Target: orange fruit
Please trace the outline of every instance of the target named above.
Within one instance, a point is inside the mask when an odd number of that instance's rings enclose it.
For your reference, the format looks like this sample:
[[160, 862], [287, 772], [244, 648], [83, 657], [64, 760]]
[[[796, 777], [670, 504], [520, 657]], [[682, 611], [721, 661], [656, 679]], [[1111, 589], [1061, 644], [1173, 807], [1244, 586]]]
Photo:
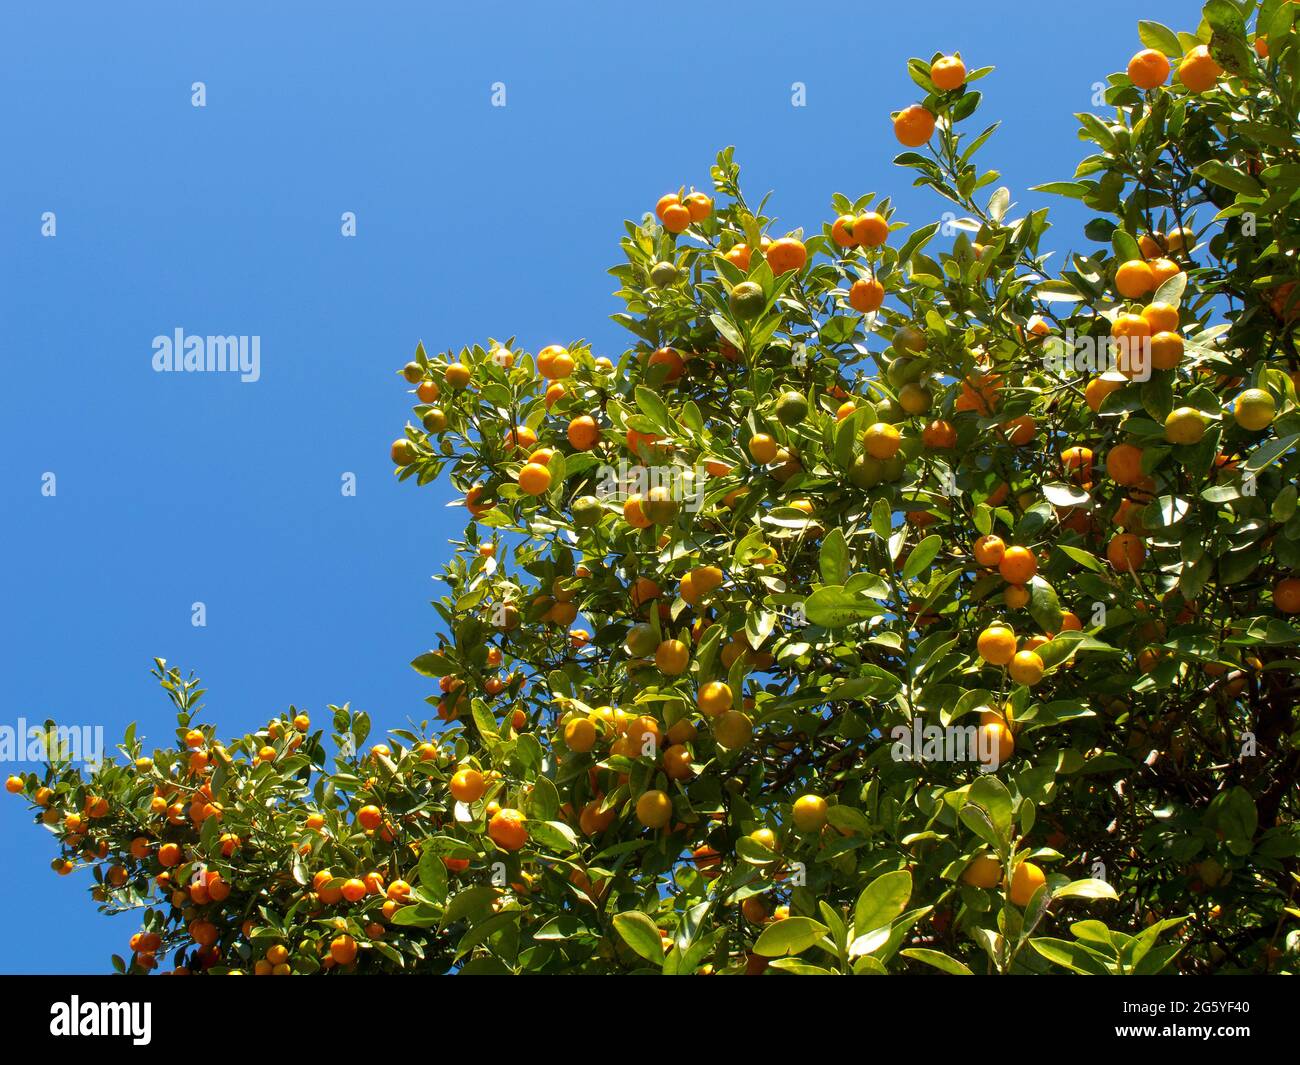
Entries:
[[681, 377], [685, 369], [685, 362], [680, 354], [672, 348], [659, 348], [650, 354], [646, 362], [647, 368], [662, 365], [666, 366], [667, 370], [664, 377], [665, 382], [673, 382]]
[[897, 429], [891, 424], [883, 422], [875, 422], [863, 432], [863, 442], [865, 451], [870, 457], [881, 460], [891, 459], [898, 452], [901, 445], [901, 438]]
[[1293, 614], [1300, 613], [1300, 578], [1294, 577], [1288, 577], [1278, 581], [1274, 588], [1274, 604], [1278, 611], [1287, 614]]
[[854, 247], [858, 242], [852, 233], [852, 227], [856, 219], [851, 215], [840, 215], [831, 225], [831, 236], [834, 243], [841, 247]]
[[675, 639], [669, 639], [661, 642], [655, 652], [655, 662], [658, 669], [669, 676], [677, 676], [684, 672], [689, 664], [689, 651], [685, 644]]
[[1012, 584], [1007, 586], [1003, 594], [1003, 601], [1008, 608], [1014, 610], [1022, 609], [1030, 602], [1031, 596], [1025, 585]]
[[576, 449], [581, 451], [590, 450], [600, 440], [601, 434], [600, 428], [591, 416], [585, 415], [573, 419], [569, 424], [567, 431], [567, 436], [571, 445]]
[[[25, 786], [22, 778], [15, 775], [10, 775], [6, 781], [6, 791], [12, 794], [16, 794], [22, 792]], [[134, 852], [134, 842], [133, 844], [133, 854]]]
[[383, 819], [383, 815], [379, 807], [372, 805], [364, 805], [357, 813], [357, 821], [364, 830], [373, 831], [381, 826]]
[[493, 815], [488, 826], [488, 834], [493, 841], [504, 850], [513, 851], [521, 849], [527, 841], [527, 831], [523, 815], [517, 809], [503, 808]]
[[1038, 888], [1045, 884], [1045, 875], [1038, 866], [1026, 861], [1022, 861], [1015, 871], [1012, 880], [1010, 890], [1010, 899], [1013, 904], [1022, 908], [1028, 905]]
[[1213, 87], [1223, 70], [1212, 57], [1207, 46], [1200, 44], [1188, 52], [1179, 64], [1177, 74], [1178, 79], [1191, 93], [1202, 93]]
[[165, 843], [159, 849], [158, 855], [160, 864], [167, 868], [169, 868], [179, 865], [181, 860], [181, 849], [179, 845], [174, 843]]
[[796, 238], [784, 237], [773, 242], [767, 249], [766, 259], [774, 274], [778, 276], [789, 271], [800, 271], [807, 262], [807, 252], [803, 243]]
[[852, 284], [849, 294], [849, 303], [852, 308], [862, 313], [868, 313], [879, 309], [882, 305], [885, 293], [882, 284], [873, 278], [870, 279], [858, 279]]
[[1125, 532], [1112, 537], [1107, 546], [1107, 559], [1114, 569], [1122, 571], [1135, 570], [1141, 567], [1145, 559], [1145, 546], [1141, 538], [1133, 534]]
[[1011, 546], [1006, 548], [998, 565], [999, 574], [1010, 584], [1025, 584], [1037, 573], [1037, 562], [1032, 552], [1021, 546]]
[[957, 440], [956, 428], [944, 419], [936, 419], [928, 424], [922, 432], [922, 442], [925, 447], [936, 450], [945, 449], [950, 449], [956, 446]]
[[1009, 673], [1012, 679], [1017, 683], [1032, 687], [1041, 681], [1045, 668], [1042, 658], [1032, 650], [1023, 650], [1016, 653], [1009, 666]]
[[468, 385], [472, 376], [470, 369], [461, 363], [457, 362], [448, 366], [445, 372], [445, 379], [448, 385], [455, 389], [462, 389]]
[[864, 246], [873, 248], [883, 245], [887, 240], [889, 233], [889, 225], [886, 219], [876, 212], [866, 212], [858, 217], [853, 223], [852, 232], [856, 242]]
[[1016, 638], [1012, 628], [1002, 623], [994, 623], [981, 632], [977, 639], [977, 649], [981, 658], [993, 665], [1006, 665], [1011, 662], [1016, 652]]
[[983, 889], [990, 889], [996, 887], [1002, 878], [1002, 866], [995, 856], [984, 854], [975, 857], [962, 873], [962, 881], [970, 886]]
[[1061, 455], [1061, 460], [1064, 467], [1072, 472], [1072, 476], [1075, 481], [1081, 483], [1087, 483], [1092, 479], [1093, 454], [1090, 448], [1075, 446], [1064, 450]]
[[1143, 296], [1154, 290], [1156, 286], [1155, 276], [1151, 266], [1142, 259], [1126, 261], [1117, 268], [1115, 276], [1115, 286], [1117, 291], [1126, 298], [1135, 299]]
[[1176, 368], [1182, 360], [1184, 349], [1184, 342], [1182, 336], [1175, 332], [1163, 331], [1155, 334], [1150, 340], [1151, 365], [1154, 369], [1167, 370]]
[[735, 245], [724, 254], [724, 258], [745, 273], [749, 270], [751, 255], [751, 250], [747, 244], [741, 243]]
[[669, 233], [678, 234], [686, 230], [692, 221], [689, 208], [679, 202], [666, 207], [661, 214], [661, 219], [664, 227]]
[[537, 463], [529, 462], [522, 467], [518, 475], [518, 484], [521, 491], [528, 495], [537, 496], [545, 494], [550, 488], [552, 481], [551, 473], [545, 466]]
[[774, 438], [767, 434], [759, 433], [751, 437], [748, 445], [748, 449], [753, 459], [757, 462], [764, 465], [770, 464], [776, 458], [778, 447]]
[[584, 753], [592, 749], [597, 739], [597, 730], [595, 724], [587, 717], [577, 717], [572, 719], [564, 727], [564, 738], [566, 746], [576, 753]]
[[348, 901], [354, 903], [364, 898], [367, 893], [366, 885], [362, 880], [355, 878], [349, 878], [343, 885], [341, 890], [344, 898]]
[[683, 744], [675, 744], [665, 749], [663, 756], [663, 766], [665, 775], [674, 780], [682, 780], [689, 779], [692, 775], [691, 769], [692, 757], [689, 750]]
[[935, 87], [943, 91], [951, 91], [961, 87], [965, 83], [967, 72], [964, 62], [957, 56], [943, 56], [931, 63], [930, 72], [930, 77]]
[[1272, 422], [1276, 413], [1276, 404], [1271, 394], [1260, 388], [1252, 388], [1241, 392], [1233, 403], [1233, 416], [1239, 426], [1249, 431], [1260, 431], [1268, 427]]
[[1134, 485], [1143, 477], [1141, 469], [1142, 450], [1134, 445], [1127, 443], [1121, 443], [1109, 451], [1106, 458], [1106, 473], [1117, 483], [1124, 486]]
[[1129, 61], [1127, 71], [1129, 78], [1136, 87], [1145, 90], [1157, 88], [1166, 82], [1170, 74], [1171, 64], [1165, 55], [1157, 50], [1148, 48], [1138, 52]]
[[336, 937], [331, 941], [329, 949], [331, 959], [337, 964], [345, 966], [353, 963], [357, 957], [358, 946], [354, 938], [350, 935], [345, 933]]
[[1145, 306], [1141, 312], [1141, 317], [1148, 323], [1150, 335], [1162, 332], [1175, 332], [1179, 329], [1180, 315], [1178, 308], [1170, 304], [1158, 302]]
[[829, 808], [825, 799], [817, 795], [807, 794], [796, 800], [792, 809], [792, 818], [798, 831], [806, 833], [819, 832], [827, 822]]
[[726, 683], [718, 681], [711, 681], [700, 688], [697, 697], [697, 705], [703, 714], [710, 717], [719, 716], [732, 708], [734, 704], [734, 696], [731, 688]]
[[920, 104], [913, 104], [894, 115], [893, 121], [894, 134], [900, 143], [907, 147], [915, 148], [926, 144], [933, 135], [935, 128], [935, 116]]
[[728, 710], [716, 719], [713, 725], [713, 734], [717, 743], [726, 749], [737, 749], [745, 746], [750, 742], [753, 732], [752, 718], [740, 711]]
[[1150, 262], [1155, 288], [1159, 288], [1165, 282], [1181, 272], [1181, 267], [1175, 262], [1167, 258], [1157, 258]]
[[478, 801], [484, 794], [487, 786], [485, 778], [478, 770], [467, 767], [458, 770], [452, 777], [449, 786], [452, 795], [457, 801], [469, 804]]
[[1094, 413], [1098, 412], [1106, 396], [1124, 387], [1124, 382], [1103, 377], [1098, 377], [1090, 380], [1085, 388], [1085, 402]]
[[654, 830], [662, 829], [671, 820], [673, 813], [672, 801], [664, 791], [655, 789], [644, 792], [638, 799], [635, 806], [636, 819], [645, 827]]
[[1006, 549], [1004, 542], [1000, 537], [992, 534], [981, 536], [975, 540], [972, 549], [975, 560], [979, 565], [989, 569], [999, 566], [1004, 557]]
[[1165, 421], [1164, 434], [1166, 440], [1171, 443], [1184, 446], [1196, 444], [1203, 438], [1206, 427], [1204, 418], [1197, 409], [1185, 406], [1177, 408], [1170, 412]]
[[688, 210], [691, 220], [696, 222], [704, 220], [713, 212], [713, 199], [704, 193], [696, 191], [688, 194], [683, 201]]

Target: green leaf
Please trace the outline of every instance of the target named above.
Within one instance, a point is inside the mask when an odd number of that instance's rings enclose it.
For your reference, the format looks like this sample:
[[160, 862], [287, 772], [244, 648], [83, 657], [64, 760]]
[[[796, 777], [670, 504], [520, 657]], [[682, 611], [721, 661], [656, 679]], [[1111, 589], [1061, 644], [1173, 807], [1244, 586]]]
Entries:
[[842, 585], [848, 575], [848, 546], [842, 529], [837, 526], [830, 531], [823, 540], [819, 556], [819, 565], [823, 583], [829, 585]]
[[901, 955], [915, 959], [951, 975], [973, 975], [972, 971], [965, 965], [959, 961], [941, 952], [924, 948], [908, 948], [900, 951]]
[[1104, 880], [1093, 878], [1088, 878], [1071, 882], [1051, 892], [1053, 898], [1076, 897], [1090, 899], [1098, 899], [1117, 900], [1118, 896], [1113, 887]]
[[641, 911], [631, 910], [614, 915], [613, 922], [615, 929], [627, 945], [641, 957], [657, 965], [662, 964], [664, 953], [659, 929], [647, 915]]
[[813, 624], [828, 628], [836, 628], [863, 621], [879, 613], [881, 608], [871, 599], [849, 593], [842, 586], [835, 585], [818, 588], [804, 602], [805, 617]]
[[909, 580], [913, 579], [929, 566], [939, 552], [943, 540], [937, 535], [930, 535], [923, 540], [910, 552], [902, 572], [903, 580]]
[[798, 954], [819, 941], [830, 930], [824, 925], [808, 917], [793, 916], [781, 921], [770, 923], [760, 935], [753, 948], [755, 952], [766, 957], [775, 957]]
[[859, 937], [889, 924], [904, 911], [912, 891], [912, 876], [908, 870], [898, 870], [878, 876], [861, 892], [855, 906], [854, 917], [854, 936]]
[[1215, 184], [1241, 194], [1252, 197], [1261, 197], [1265, 194], [1258, 182], [1245, 172], [1218, 159], [1209, 159], [1195, 168], [1196, 174]]
[[1169, 57], [1182, 57], [1183, 50], [1175, 33], [1160, 23], [1147, 20], [1138, 20], [1138, 32], [1139, 38], [1145, 47], [1158, 51]]

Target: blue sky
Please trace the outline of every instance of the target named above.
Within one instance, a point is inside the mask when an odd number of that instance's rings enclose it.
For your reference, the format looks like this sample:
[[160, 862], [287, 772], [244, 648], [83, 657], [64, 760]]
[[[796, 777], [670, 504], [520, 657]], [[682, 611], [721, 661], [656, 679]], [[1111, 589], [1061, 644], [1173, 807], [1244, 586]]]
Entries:
[[[102, 725], [111, 744], [134, 719], [148, 742], [169, 740], [175, 719], [147, 670], [155, 654], [201, 674], [209, 688], [207, 720], [236, 735], [293, 704], [314, 711], [349, 700], [385, 728], [422, 718], [431, 685], [405, 664], [433, 642], [432, 582], [465, 511], [444, 509], [450, 490], [396, 484], [387, 452], [410, 410], [398, 369], [422, 337], [431, 351], [514, 334], [527, 350], [584, 337], [614, 356], [627, 342], [609, 319], [620, 225], [683, 183], [706, 187], [716, 150], [734, 143], [749, 198], [775, 190], [770, 207], [788, 229], [827, 220], [831, 192], [892, 194], [904, 220], [925, 225], [947, 208], [895, 170], [888, 113], [916, 99], [904, 60], [959, 48], [971, 67], [993, 64], [981, 115], [1005, 124], [982, 154], [1025, 209], [1048, 201], [1025, 188], [1069, 176], [1082, 153], [1071, 114], [1090, 108], [1091, 86], [1137, 51], [1136, 18], [1194, 30], [1200, 5], [1185, 3], [1055, 5], [750, 3], [657, 11], [624, 3], [182, 3], [6, 5], [0, 17], [0, 348], [7, 373], [0, 394], [0, 493], [5, 561], [0, 570], [0, 726], [26, 719]], [[137, 926], [132, 916], [105, 920], [88, 900], [86, 874], [57, 879], [47, 868], [55, 849], [13, 798], [0, 795], [0, 972], [103, 972]], [[261, 337], [261, 380], [152, 372], [152, 338], [175, 331]], [[1080, 214], [1056, 200], [1055, 247], [1081, 247]], [[357, 212], [357, 237], [340, 235], [342, 212]], [[206, 83], [207, 107], [191, 106], [192, 82]], [[42, 213], [56, 212], [57, 237], [41, 236]], [[791, 83], [805, 83], [807, 106], [791, 107]], [[207, 627], [191, 626], [193, 602], [206, 604]], [[356, 498], [340, 494], [343, 473], [356, 473]], [[489, 105], [496, 81], [505, 82], [507, 107]], [[57, 476], [57, 496], [41, 495], [43, 474]]]

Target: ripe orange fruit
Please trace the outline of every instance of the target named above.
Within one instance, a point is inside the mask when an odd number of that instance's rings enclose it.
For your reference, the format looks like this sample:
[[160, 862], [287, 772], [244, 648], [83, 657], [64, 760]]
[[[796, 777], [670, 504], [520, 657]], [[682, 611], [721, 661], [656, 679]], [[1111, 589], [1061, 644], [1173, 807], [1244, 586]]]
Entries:
[[568, 722], [564, 729], [564, 740], [569, 749], [577, 753], [584, 753], [592, 749], [597, 739], [597, 730], [595, 724], [587, 717], [576, 717]]
[[1207, 46], [1199, 45], [1188, 52], [1179, 64], [1177, 74], [1178, 79], [1190, 92], [1197, 93], [1205, 92], [1214, 86], [1223, 70], [1212, 57]]
[[735, 245], [724, 254], [724, 258], [745, 273], [749, 271], [751, 255], [751, 250], [747, 244], [741, 243]]
[[841, 215], [832, 223], [831, 234], [833, 242], [840, 247], [854, 247], [858, 242], [852, 233], [852, 227], [856, 219], [851, 215]]
[[852, 284], [849, 294], [849, 303], [852, 308], [862, 313], [869, 313], [879, 309], [883, 303], [885, 292], [880, 282], [873, 278], [869, 279], [858, 279]]
[[15, 775], [10, 775], [6, 781], [6, 791], [12, 794], [21, 793], [24, 789], [24, 782], [22, 778]]
[[1158, 258], [1150, 261], [1155, 288], [1159, 288], [1166, 281], [1180, 273], [1181, 269], [1177, 263], [1167, 258]]
[[682, 744], [675, 744], [665, 749], [663, 756], [663, 766], [665, 775], [674, 780], [682, 780], [689, 779], [692, 775], [691, 769], [692, 759], [690, 751]]
[[518, 484], [521, 491], [528, 495], [539, 496], [547, 492], [551, 486], [552, 478], [550, 471], [543, 465], [533, 462], [529, 462], [522, 467], [518, 475]]
[[1162, 85], [1167, 81], [1171, 68], [1170, 62], [1164, 54], [1154, 49], [1149, 48], [1138, 52], [1130, 59], [1127, 69], [1128, 76], [1135, 86], [1144, 90], [1154, 89]]
[[673, 813], [672, 801], [666, 793], [661, 790], [648, 790], [638, 798], [635, 808], [636, 819], [645, 827], [654, 830], [662, 828], [671, 820]]
[[1026, 861], [1022, 861], [1015, 871], [1012, 879], [1010, 891], [1010, 899], [1013, 904], [1022, 908], [1027, 906], [1038, 888], [1045, 884], [1045, 874], [1038, 866]]
[[567, 431], [567, 436], [571, 445], [576, 449], [581, 451], [590, 450], [600, 440], [601, 434], [600, 428], [591, 416], [585, 415], [573, 419], [569, 424]]
[[778, 447], [774, 438], [767, 434], [759, 433], [751, 437], [748, 445], [748, 449], [753, 459], [757, 462], [764, 465], [770, 464], [776, 458]]
[[1016, 638], [1012, 628], [999, 622], [991, 625], [981, 632], [977, 639], [977, 651], [981, 658], [993, 665], [1008, 665], [1016, 654]]
[[1300, 578], [1294, 577], [1287, 577], [1279, 581], [1274, 588], [1274, 605], [1281, 613], [1292, 614], [1300, 613]]
[[504, 850], [513, 851], [521, 849], [527, 841], [527, 831], [524, 817], [520, 811], [509, 808], [503, 808], [492, 817], [488, 826], [488, 834], [493, 841]]
[[1098, 377], [1090, 380], [1085, 388], [1085, 402], [1094, 413], [1098, 412], [1106, 396], [1124, 387], [1124, 382], [1103, 377]]
[[732, 690], [726, 683], [719, 681], [711, 681], [700, 688], [697, 697], [697, 705], [703, 714], [710, 717], [716, 717], [731, 709], [734, 704], [734, 698]]
[[891, 424], [883, 422], [875, 422], [863, 432], [863, 442], [865, 451], [870, 457], [881, 460], [887, 460], [893, 457], [898, 452], [901, 445], [901, 438], [897, 429]]
[[1115, 287], [1120, 294], [1129, 299], [1139, 298], [1154, 290], [1156, 286], [1155, 276], [1151, 266], [1142, 259], [1126, 261], [1117, 268], [1115, 276]]
[[893, 121], [894, 134], [900, 143], [907, 147], [916, 148], [927, 143], [933, 135], [935, 128], [935, 116], [920, 104], [913, 104], [894, 115]]
[[999, 536], [991, 534], [981, 536], [975, 540], [972, 549], [975, 560], [980, 566], [987, 568], [994, 568], [1000, 565], [1004, 557], [1006, 549], [1004, 542]]
[[963, 882], [973, 887], [984, 889], [990, 889], [996, 887], [1002, 878], [1002, 866], [995, 856], [985, 854], [976, 856], [961, 874]]
[[1022, 609], [1030, 602], [1031, 596], [1025, 585], [1011, 584], [1004, 590], [1003, 599], [1006, 606], [1012, 610]]
[[450, 387], [458, 390], [468, 386], [472, 376], [470, 369], [462, 363], [457, 362], [448, 366], [445, 372], [445, 380]]
[[336, 937], [331, 941], [329, 950], [331, 959], [337, 964], [345, 966], [353, 963], [357, 957], [358, 946], [355, 940], [351, 935], [345, 933]]
[[1009, 666], [1009, 673], [1012, 679], [1017, 683], [1032, 687], [1041, 681], [1045, 668], [1042, 658], [1032, 650], [1023, 650], [1016, 653]]
[[933, 450], [950, 449], [956, 446], [957, 440], [956, 428], [944, 419], [936, 419], [928, 424], [922, 432], [922, 442], [925, 447]]
[[1153, 303], [1144, 307], [1141, 312], [1141, 316], [1147, 323], [1151, 334], [1166, 332], [1175, 332], [1179, 329], [1180, 317], [1178, 308], [1168, 303]]
[[687, 208], [692, 221], [702, 221], [711, 214], [713, 207], [713, 201], [707, 194], [698, 191], [687, 194], [683, 202]]
[[1037, 562], [1032, 552], [1021, 546], [1012, 546], [1006, 548], [998, 565], [999, 572], [1009, 584], [1025, 584], [1037, 573]]
[[655, 652], [655, 662], [658, 669], [669, 676], [677, 676], [684, 672], [689, 664], [689, 651], [685, 644], [675, 639], [668, 639], [661, 642]]
[[685, 362], [681, 355], [673, 348], [659, 348], [651, 353], [646, 362], [647, 368], [662, 365], [668, 367], [664, 377], [665, 382], [672, 382], [678, 380], [685, 371]]
[[1064, 450], [1061, 455], [1062, 464], [1068, 470], [1072, 471], [1072, 476], [1075, 481], [1081, 483], [1088, 483], [1092, 480], [1093, 454], [1090, 448], [1074, 446]]
[[165, 843], [159, 849], [158, 857], [161, 865], [167, 868], [171, 868], [180, 864], [182, 852], [180, 846], [175, 843]]
[[530, 427], [522, 426], [508, 431], [504, 439], [504, 445], [507, 451], [516, 450], [526, 451], [537, 443], [536, 433]]
[[383, 819], [383, 815], [379, 807], [372, 805], [365, 805], [357, 812], [357, 821], [363, 829], [373, 831], [381, 826]]
[[678, 202], [665, 207], [660, 216], [664, 227], [669, 233], [678, 234], [685, 231], [691, 223], [691, 214], [688, 207]]
[[807, 252], [803, 243], [796, 238], [784, 237], [773, 242], [767, 249], [766, 259], [774, 274], [778, 276], [789, 271], [800, 271], [807, 262]]
[[1182, 359], [1184, 351], [1184, 342], [1182, 336], [1176, 332], [1165, 331], [1154, 334], [1150, 340], [1151, 365], [1155, 369], [1165, 370], [1172, 369], [1178, 366]]
[[1106, 473], [1117, 483], [1124, 486], [1136, 485], [1142, 478], [1141, 463], [1143, 451], [1136, 446], [1128, 443], [1121, 443], [1109, 451], [1106, 458]]
[[452, 796], [459, 802], [471, 804], [479, 800], [485, 792], [487, 787], [485, 779], [479, 771], [469, 767], [458, 770], [452, 777], [449, 786]]
[[792, 809], [792, 816], [796, 829], [801, 832], [811, 833], [820, 831], [827, 822], [829, 808], [825, 799], [817, 795], [807, 794], [796, 800]]
[[1115, 570], [1126, 571], [1140, 569], [1145, 559], [1145, 546], [1141, 538], [1132, 533], [1119, 533], [1112, 537], [1107, 546], [1107, 559]]
[[362, 880], [355, 878], [349, 878], [343, 885], [341, 891], [344, 898], [348, 901], [354, 903], [364, 898], [367, 893], [366, 885]]
[[852, 231], [855, 241], [863, 246], [871, 248], [883, 245], [887, 240], [889, 233], [889, 225], [886, 219], [876, 212], [866, 212], [858, 217], [853, 224]]
[[957, 56], [943, 56], [933, 62], [930, 68], [930, 78], [936, 88], [942, 91], [951, 91], [961, 87], [965, 83], [967, 71], [964, 62]]

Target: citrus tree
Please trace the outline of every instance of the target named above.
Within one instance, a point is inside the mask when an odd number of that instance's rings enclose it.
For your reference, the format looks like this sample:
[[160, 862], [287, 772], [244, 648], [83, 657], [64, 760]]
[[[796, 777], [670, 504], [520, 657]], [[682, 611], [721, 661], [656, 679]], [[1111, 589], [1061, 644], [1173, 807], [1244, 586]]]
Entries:
[[892, 116], [900, 173], [955, 205], [952, 226], [908, 224], [885, 195], [833, 195], [824, 219], [792, 231], [745, 198], [730, 148], [718, 155], [710, 189], [672, 191], [624, 231], [615, 277], [632, 346], [615, 357], [572, 339], [529, 354], [508, 339], [432, 356], [421, 346], [403, 372], [417, 403], [391, 454], [401, 479], [454, 488], [470, 519], [443, 574], [439, 641], [411, 664], [432, 683], [430, 723], [371, 744], [366, 714], [331, 706], [324, 730], [293, 708], [257, 733], [224, 742], [198, 718], [200, 687], [160, 661], [156, 674], [178, 709], [177, 743], [146, 754], [132, 731], [116, 760], [85, 776], [54, 756], [46, 774], [10, 778], [61, 844], [58, 873], [88, 862], [104, 908], [145, 907], [141, 929], [118, 968], [259, 972], [1088, 973], [1294, 971], [1297, 964], [1297, 657], [1300, 570], [1297, 245], [1300, 241], [1297, 5], [1211, 0], [1193, 33], [1140, 22], [1141, 51], [1107, 82], [1105, 115], [1077, 115], [1088, 152], [1071, 178], [1040, 187], [1086, 207], [1085, 249], [1061, 255], [1043, 210], [1011, 218], [1011, 196], [979, 159], [997, 126], [977, 123], [983, 69], [946, 54], [907, 63], [919, 100]]

